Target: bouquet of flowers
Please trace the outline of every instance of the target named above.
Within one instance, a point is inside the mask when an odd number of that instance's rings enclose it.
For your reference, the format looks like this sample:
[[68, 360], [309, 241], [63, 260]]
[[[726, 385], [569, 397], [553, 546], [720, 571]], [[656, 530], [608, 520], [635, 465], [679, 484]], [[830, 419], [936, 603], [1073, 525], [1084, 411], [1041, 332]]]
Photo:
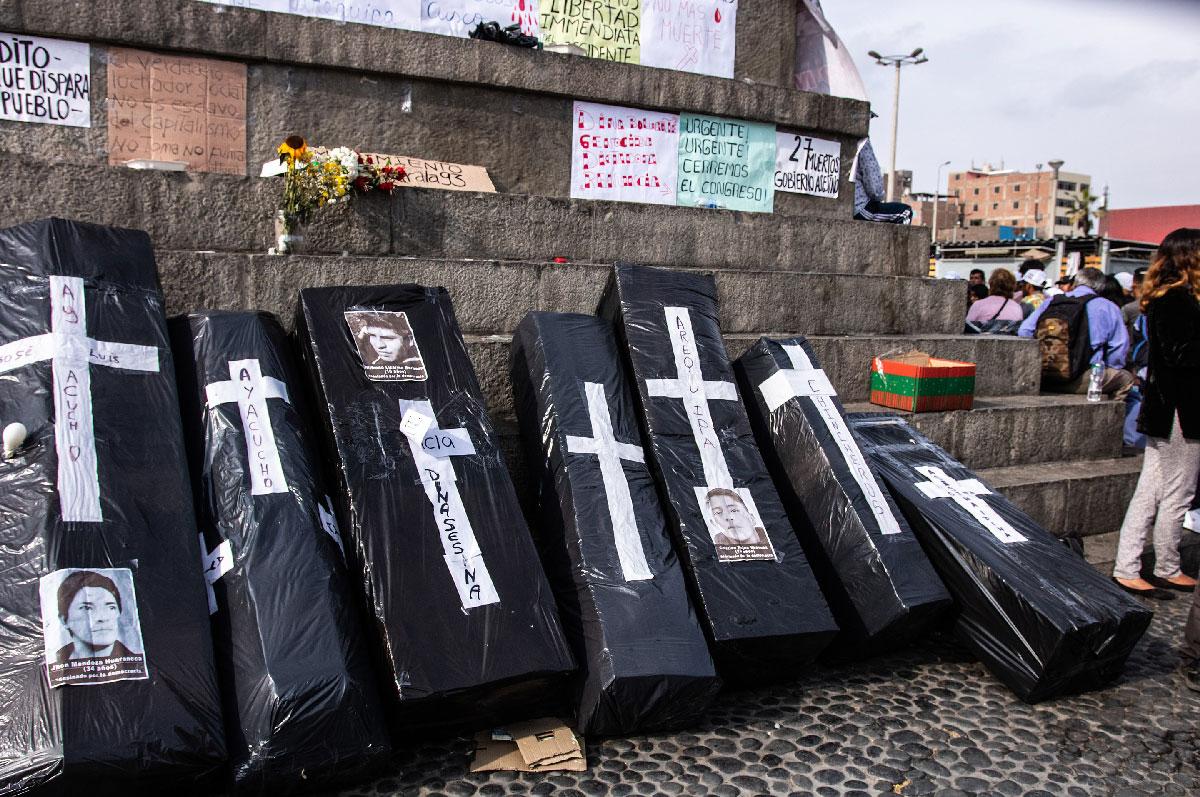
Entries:
[[337, 147], [332, 149], [310, 148], [302, 136], [288, 136], [278, 149], [280, 160], [287, 168], [281, 208], [286, 233], [290, 234], [310, 221], [314, 212], [328, 204], [348, 201], [353, 190], [364, 193], [374, 189], [389, 193], [407, 176], [403, 167], [385, 163], [386, 159], [360, 153], [347, 147]]

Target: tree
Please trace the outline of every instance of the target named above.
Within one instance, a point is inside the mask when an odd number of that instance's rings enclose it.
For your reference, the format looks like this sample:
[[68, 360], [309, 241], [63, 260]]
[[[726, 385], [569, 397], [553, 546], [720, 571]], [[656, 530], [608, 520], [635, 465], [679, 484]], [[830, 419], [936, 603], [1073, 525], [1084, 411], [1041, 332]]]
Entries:
[[1087, 236], [1091, 231], [1092, 219], [1096, 212], [1093, 207], [1101, 198], [1090, 192], [1090, 187], [1085, 185], [1072, 197], [1072, 207], [1068, 214], [1068, 219], [1072, 227], [1078, 230], [1083, 236]]

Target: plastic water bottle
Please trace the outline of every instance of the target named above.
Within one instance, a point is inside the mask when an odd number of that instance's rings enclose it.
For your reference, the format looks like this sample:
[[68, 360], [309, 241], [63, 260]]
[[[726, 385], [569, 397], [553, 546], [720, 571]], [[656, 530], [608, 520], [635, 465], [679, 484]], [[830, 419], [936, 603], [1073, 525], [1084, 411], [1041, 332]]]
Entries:
[[1089, 378], [1089, 386], [1087, 396], [1088, 402], [1100, 402], [1103, 398], [1103, 393], [1104, 365], [1101, 363], [1095, 363], [1091, 366]]

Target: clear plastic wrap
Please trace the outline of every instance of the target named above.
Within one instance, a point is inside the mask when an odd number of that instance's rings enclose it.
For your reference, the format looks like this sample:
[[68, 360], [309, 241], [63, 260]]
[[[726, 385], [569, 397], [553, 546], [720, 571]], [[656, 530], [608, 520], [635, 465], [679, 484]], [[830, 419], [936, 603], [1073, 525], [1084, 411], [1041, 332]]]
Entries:
[[564, 628], [581, 665], [576, 704], [577, 730], [588, 735], [622, 735], [688, 726], [705, 711], [721, 685], [687, 594], [683, 573], [672, 547], [652, 476], [647, 467], [632, 400], [622, 369], [611, 324], [594, 316], [535, 312], [527, 315], [515, 334], [512, 355], [512, 378], [523, 443], [536, 486], [535, 527], [544, 566], [557, 597]]
[[332, 783], [359, 775], [391, 750], [361, 623], [356, 588], [346, 570], [343, 547], [313, 445], [305, 392], [286, 333], [272, 315], [249, 312], [205, 312], [172, 319], [169, 326], [178, 372], [185, 431], [210, 589], [216, 660], [221, 679], [233, 782], [239, 792], [274, 794]]
[[220, 703], [172, 361], [153, 251], [146, 233], [50, 219], [0, 230], [0, 425], [24, 424], [29, 437], [0, 465], [0, 794], [18, 794], [42, 786], [78, 794], [211, 786], [224, 772], [225, 754]]
[[506, 720], [552, 714], [565, 706], [565, 684], [575, 664], [561, 629], [554, 600], [522, 514], [446, 290], [412, 285], [305, 289], [301, 291], [298, 330], [302, 357], [316, 387], [331, 460], [336, 466], [338, 518], [351, 548], [367, 604], [381, 673], [397, 731], [475, 729]]
[[1153, 614], [999, 494], [994, 493], [969, 470], [898, 417], [864, 412], [848, 416], [863, 448], [897, 500], [956, 603], [954, 618], [956, 632], [992, 671], [1022, 699], [1030, 703], [1103, 685], [1119, 675], [1128, 655], [1150, 623]]
[[829, 652], [840, 657], [855, 657], [907, 644], [922, 634], [952, 603], [949, 595], [886, 488], [865, 459], [846, 422], [843, 407], [806, 338], [800, 337], [779, 341], [761, 338], [734, 362], [734, 368], [759, 447], [841, 630]]
[[715, 283], [711, 275], [618, 264], [600, 302], [600, 316], [615, 322], [619, 348], [631, 381], [651, 467], [661, 491], [669, 525], [719, 671], [725, 679], [753, 682], [796, 675], [823, 650], [838, 630], [803, 551], [791, 527], [754, 440], [720, 334]]

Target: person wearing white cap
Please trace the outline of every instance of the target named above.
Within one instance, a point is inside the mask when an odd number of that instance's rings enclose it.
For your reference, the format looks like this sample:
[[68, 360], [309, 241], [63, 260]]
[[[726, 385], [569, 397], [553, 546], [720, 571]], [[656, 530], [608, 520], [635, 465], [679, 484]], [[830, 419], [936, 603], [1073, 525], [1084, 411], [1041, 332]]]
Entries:
[[1018, 287], [1022, 294], [1021, 302], [1023, 314], [1027, 317], [1042, 304], [1045, 299], [1044, 290], [1046, 286], [1046, 276], [1043, 270], [1035, 268], [1026, 271], [1019, 280]]
[[1115, 278], [1120, 285], [1122, 289], [1128, 296], [1132, 296], [1133, 282], [1133, 275], [1129, 272], [1119, 272], [1114, 275]]

